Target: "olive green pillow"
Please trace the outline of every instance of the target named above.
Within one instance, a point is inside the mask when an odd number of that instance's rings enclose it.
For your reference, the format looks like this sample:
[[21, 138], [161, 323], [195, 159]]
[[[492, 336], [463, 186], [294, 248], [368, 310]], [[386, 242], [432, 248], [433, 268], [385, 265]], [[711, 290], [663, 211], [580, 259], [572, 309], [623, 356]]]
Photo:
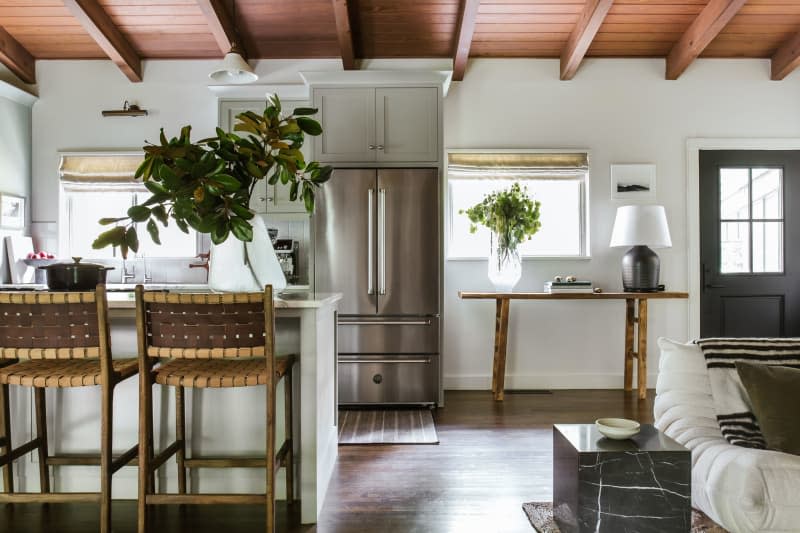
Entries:
[[769, 449], [800, 455], [800, 418], [797, 413], [797, 408], [800, 404], [800, 370], [783, 366], [773, 366], [743, 362], [736, 362], [736, 368], [750, 399], [754, 414], [759, 424]]

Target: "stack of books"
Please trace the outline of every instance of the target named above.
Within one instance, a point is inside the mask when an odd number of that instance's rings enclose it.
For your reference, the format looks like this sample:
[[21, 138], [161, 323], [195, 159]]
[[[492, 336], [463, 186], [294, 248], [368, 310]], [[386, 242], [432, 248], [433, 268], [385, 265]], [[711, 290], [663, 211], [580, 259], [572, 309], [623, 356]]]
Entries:
[[544, 284], [544, 292], [553, 294], [560, 293], [568, 294], [581, 293], [593, 293], [594, 289], [591, 281], [582, 281], [581, 280], [568, 282], [564, 281], [560, 282], [554, 281], [549, 281]]

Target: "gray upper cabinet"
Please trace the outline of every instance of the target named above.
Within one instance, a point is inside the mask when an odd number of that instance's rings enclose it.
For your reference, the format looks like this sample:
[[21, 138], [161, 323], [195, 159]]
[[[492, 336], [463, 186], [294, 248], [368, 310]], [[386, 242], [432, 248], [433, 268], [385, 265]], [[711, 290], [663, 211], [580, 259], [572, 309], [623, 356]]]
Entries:
[[[266, 180], [260, 180], [256, 185], [251, 200], [250, 208], [259, 213], [304, 213], [305, 209], [302, 201], [293, 202], [289, 200], [289, 188], [279, 183], [275, 185], [269, 185]], [[236, 115], [246, 111], [252, 111], [260, 114], [264, 112], [265, 100], [246, 100], [226, 101], [222, 100], [220, 104], [219, 113], [219, 126], [226, 131], [232, 131]], [[293, 108], [308, 106], [308, 101], [292, 100], [281, 100], [282, 108], [289, 113]], [[310, 137], [306, 136], [306, 143], [301, 150], [308, 161], [310, 151]]]
[[314, 159], [329, 163], [436, 163], [439, 158], [438, 147], [439, 99], [437, 87], [416, 87], [410, 88], [323, 88], [314, 90], [314, 104], [320, 111], [319, 116], [324, 132], [314, 140]]

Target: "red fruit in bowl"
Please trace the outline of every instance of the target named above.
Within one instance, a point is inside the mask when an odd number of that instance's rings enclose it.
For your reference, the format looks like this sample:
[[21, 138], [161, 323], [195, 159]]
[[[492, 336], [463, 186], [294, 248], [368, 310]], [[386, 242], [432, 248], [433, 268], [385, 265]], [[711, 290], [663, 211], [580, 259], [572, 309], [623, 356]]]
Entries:
[[34, 253], [32, 252], [28, 252], [26, 258], [29, 259], [33, 259], [37, 257], [38, 256]]
[[47, 257], [47, 253], [42, 251], [41, 250], [38, 254], [38, 258], [41, 259], [46, 259]]
[[55, 258], [54, 254], [47, 254], [46, 258], [49, 259], [53, 259]]

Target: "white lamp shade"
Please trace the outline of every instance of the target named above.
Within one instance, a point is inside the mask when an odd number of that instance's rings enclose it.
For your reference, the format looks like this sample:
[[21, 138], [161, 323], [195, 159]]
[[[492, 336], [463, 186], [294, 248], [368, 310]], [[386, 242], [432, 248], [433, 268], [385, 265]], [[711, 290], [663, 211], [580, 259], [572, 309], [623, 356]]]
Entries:
[[610, 245], [612, 247], [621, 247], [645, 245], [651, 248], [668, 248], [672, 246], [665, 210], [663, 206], [657, 205], [633, 205], [631, 206], [622, 206], [617, 209]]
[[250, 65], [245, 60], [242, 55], [233, 50], [226, 54], [220, 68], [209, 74], [210, 78], [220, 83], [241, 84], [251, 83], [258, 80], [258, 76]]

